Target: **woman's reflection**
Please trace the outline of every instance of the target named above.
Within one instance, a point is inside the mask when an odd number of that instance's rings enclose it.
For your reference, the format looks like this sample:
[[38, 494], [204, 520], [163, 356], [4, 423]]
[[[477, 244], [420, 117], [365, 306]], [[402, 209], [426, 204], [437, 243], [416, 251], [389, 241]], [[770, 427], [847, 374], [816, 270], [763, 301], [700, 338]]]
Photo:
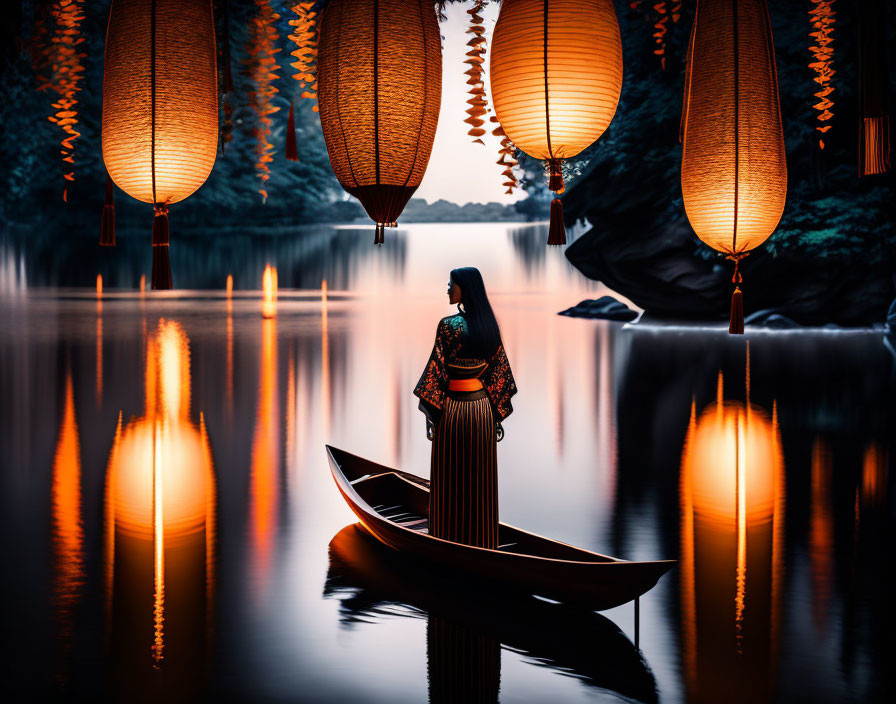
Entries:
[[[528, 662], [580, 679], [589, 686], [613, 691], [633, 700], [652, 702], [657, 700], [655, 680], [635, 647], [614, 623], [597, 613], [542, 601], [529, 595], [515, 593], [481, 582], [472, 584], [408, 560], [365, 534], [359, 523], [342, 529], [330, 542], [330, 563], [324, 595], [340, 599], [340, 610], [344, 623], [377, 622], [383, 612], [427, 619], [427, 657], [430, 702], [497, 702], [501, 679], [501, 646], [527, 657]], [[388, 609], [392, 604], [406, 604], [411, 609]]]

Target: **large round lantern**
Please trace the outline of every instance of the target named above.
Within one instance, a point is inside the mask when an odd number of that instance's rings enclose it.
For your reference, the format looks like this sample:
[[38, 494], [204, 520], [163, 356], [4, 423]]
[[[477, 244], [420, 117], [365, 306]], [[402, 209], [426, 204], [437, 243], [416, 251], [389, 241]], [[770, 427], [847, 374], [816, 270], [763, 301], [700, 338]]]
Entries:
[[783, 213], [787, 187], [787, 173], [772, 36], [765, 0], [699, 0], [695, 17], [688, 55], [682, 127], [683, 151], [681, 177], [684, 206], [692, 227], [702, 241], [735, 261], [735, 287], [729, 332], [739, 334], [743, 332], [743, 311], [738, 262], [772, 234]]
[[331, 0], [321, 18], [318, 52], [318, 98], [320, 119], [331, 164], [340, 183], [348, 193], [358, 198], [376, 225], [375, 243], [382, 244], [384, 226], [393, 225], [423, 178], [434, 141], [441, 100], [441, 39], [433, 3], [416, 0]]
[[171, 288], [167, 210], [170, 204], [184, 199], [201, 186], [209, 175], [216, 157], [218, 126], [217, 82], [214, 26], [210, 0], [114, 0], [110, 12], [105, 51], [102, 124], [102, 150], [107, 171], [116, 185], [134, 198], [154, 205], [152, 288]]
[[[493, 104], [499, 121], [505, 133], [518, 148], [536, 159], [547, 160], [550, 170], [550, 189], [558, 193], [564, 189], [561, 170], [562, 160], [574, 157], [600, 137], [611, 122], [619, 100], [622, 82], [622, 56], [620, 32], [612, 0], [504, 0], [493, 35], [490, 62], [490, 80]], [[547, 244], [566, 244], [560, 200], [555, 197], [551, 209], [551, 232]]]

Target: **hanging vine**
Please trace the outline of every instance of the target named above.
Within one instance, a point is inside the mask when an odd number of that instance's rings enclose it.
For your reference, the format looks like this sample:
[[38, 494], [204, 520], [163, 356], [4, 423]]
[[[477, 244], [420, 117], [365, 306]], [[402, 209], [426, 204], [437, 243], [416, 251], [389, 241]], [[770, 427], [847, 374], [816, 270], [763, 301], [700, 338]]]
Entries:
[[666, 1], [662, 0], [652, 5], [656, 15], [653, 35], [655, 42], [654, 54], [660, 57], [661, 69], [665, 71], [666, 65], [666, 36], [668, 32], [669, 15]]
[[52, 38], [47, 48], [47, 76], [40, 88], [52, 90], [59, 97], [51, 104], [54, 112], [47, 118], [62, 130], [60, 153], [66, 185], [63, 191], [63, 201], [67, 202], [68, 183], [75, 180], [75, 141], [80, 135], [76, 128], [78, 122], [77, 95], [80, 91], [85, 69], [83, 61], [87, 54], [79, 49], [85, 40], [81, 32], [81, 25], [84, 18], [84, 0], [56, 0], [51, 11], [55, 24]]
[[318, 112], [316, 68], [318, 38], [317, 37], [316, 14], [313, 1], [305, 1], [292, 5], [291, 9], [297, 18], [289, 20], [289, 25], [294, 28], [288, 38], [296, 45], [296, 49], [289, 54], [296, 59], [289, 65], [294, 69], [293, 78], [298, 82], [301, 90], [300, 97], [314, 101], [312, 111]]
[[814, 60], [809, 65], [815, 73], [813, 80], [818, 86], [818, 90], [813, 95], [819, 100], [812, 108], [817, 111], [816, 119], [818, 123], [814, 129], [819, 133], [818, 145], [821, 150], [825, 149], [824, 136], [831, 128], [832, 109], [834, 102], [831, 96], [834, 90], [832, 80], [835, 72], [832, 65], [833, 59], [833, 36], [836, 20], [833, 8], [834, 0], [811, 0], [813, 7], [809, 12], [812, 30], [809, 35], [812, 41], [809, 50]]
[[468, 132], [475, 143], [484, 144], [482, 138], [486, 133], [482, 126], [484, 122], [483, 116], [488, 111], [482, 67], [485, 60], [486, 48], [485, 30], [481, 13], [485, 4], [485, 0], [475, 0], [474, 6], [466, 11], [470, 16], [470, 24], [466, 33], [473, 35], [467, 43], [469, 48], [464, 63], [470, 66], [465, 73], [468, 77], [467, 83], [470, 87], [468, 91], [471, 96], [467, 102], [470, 107], [467, 110], [468, 118], [463, 121], [471, 126]]
[[274, 147], [269, 140], [272, 126], [272, 115], [280, 109], [273, 104], [273, 96], [279, 92], [273, 84], [279, 78], [276, 72], [278, 67], [275, 56], [280, 50], [276, 45], [279, 38], [275, 23], [280, 18], [267, 0], [254, 0], [258, 9], [250, 24], [250, 34], [246, 61], [247, 71], [253, 86], [249, 96], [257, 116], [257, 122], [254, 132], [256, 140], [256, 172], [262, 182], [259, 191], [264, 203], [268, 196], [266, 185], [270, 175], [270, 163], [273, 159]]
[[493, 135], [501, 138], [499, 153], [499, 158], [496, 163], [504, 168], [502, 175], [505, 179], [503, 186], [507, 188], [505, 194], [512, 194], [514, 189], [519, 187], [519, 182], [514, 170], [519, 163], [515, 156], [516, 151], [516, 147], [504, 131], [496, 116], [491, 116], [490, 121], [496, 125], [495, 129], [492, 132]]

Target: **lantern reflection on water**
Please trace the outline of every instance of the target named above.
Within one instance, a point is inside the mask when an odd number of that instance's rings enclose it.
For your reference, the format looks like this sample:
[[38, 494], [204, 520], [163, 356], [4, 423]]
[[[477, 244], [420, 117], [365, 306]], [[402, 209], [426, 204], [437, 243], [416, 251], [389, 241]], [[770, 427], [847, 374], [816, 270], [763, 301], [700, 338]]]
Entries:
[[190, 379], [188, 339], [177, 322], [162, 320], [146, 342], [145, 414], [118, 428], [109, 460], [106, 481], [106, 544], [107, 604], [111, 621], [109, 625], [119, 686], [132, 692], [145, 685], [181, 688], [200, 681], [195, 674], [202, 669], [212, 596], [215, 534], [215, 479], [211, 452], [202, 415], [198, 429], [190, 420]]
[[698, 416], [693, 408], [681, 464], [680, 489], [681, 517], [682, 618], [685, 680], [689, 701], [704, 702], [731, 701], [767, 701], [773, 696], [778, 632], [784, 505], [784, 462], [775, 408], [771, 418], [762, 408], [749, 402], [724, 401], [720, 374], [718, 399]]
[[72, 372], [68, 371], [66, 376], [64, 409], [53, 463], [52, 478], [52, 503], [54, 564], [55, 568], [54, 597], [63, 661], [68, 654], [74, 630], [75, 614], [85, 581], [84, 556], [84, 534], [82, 516], [80, 440], [73, 396]]

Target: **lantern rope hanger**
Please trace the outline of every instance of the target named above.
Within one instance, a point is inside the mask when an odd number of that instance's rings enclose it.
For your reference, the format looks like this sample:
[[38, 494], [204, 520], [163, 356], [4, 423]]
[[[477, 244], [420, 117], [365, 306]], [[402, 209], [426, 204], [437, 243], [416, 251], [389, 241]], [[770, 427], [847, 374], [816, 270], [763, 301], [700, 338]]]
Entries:
[[[780, 220], [786, 199], [787, 171], [772, 34], [765, 0], [699, 0], [689, 43], [685, 82], [681, 137], [683, 147], [681, 177], [683, 199], [687, 215], [697, 237], [735, 262], [729, 334], [744, 333], [741, 260], [770, 236]], [[741, 91], [742, 75], [752, 81], [748, 91]], [[745, 92], [750, 102], [742, 106]]]
[[152, 289], [172, 289], [172, 282], [169, 251], [170, 239], [168, 217], [168, 199], [161, 204], [158, 199], [156, 177], [156, 113], [157, 109], [156, 98], [156, 26], [157, 16], [156, 0], [151, 1], [150, 73], [151, 119], [151, 164], [152, 198], [154, 206], [154, 217], [152, 235], [153, 253], [151, 283]]

